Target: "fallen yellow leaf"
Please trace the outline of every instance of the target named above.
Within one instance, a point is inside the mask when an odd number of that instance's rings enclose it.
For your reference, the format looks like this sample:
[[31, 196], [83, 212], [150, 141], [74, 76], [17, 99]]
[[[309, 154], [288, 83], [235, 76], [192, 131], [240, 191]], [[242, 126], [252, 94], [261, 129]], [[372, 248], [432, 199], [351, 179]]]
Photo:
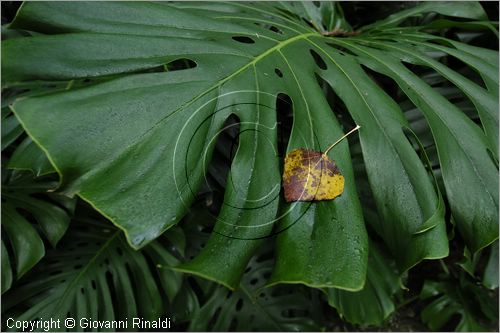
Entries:
[[283, 179], [286, 202], [297, 201], [330, 200], [342, 195], [344, 188], [344, 178], [337, 167], [334, 162], [321, 152], [299, 148], [292, 151], [285, 157], [285, 162]]
[[345, 179], [336, 165], [327, 155], [330, 150], [347, 136], [360, 128], [360, 125], [356, 127], [344, 135], [322, 153], [317, 151], [301, 148], [295, 149], [288, 153], [285, 158], [283, 178], [283, 184], [285, 195], [286, 202], [299, 201], [310, 201], [331, 200], [343, 194]]

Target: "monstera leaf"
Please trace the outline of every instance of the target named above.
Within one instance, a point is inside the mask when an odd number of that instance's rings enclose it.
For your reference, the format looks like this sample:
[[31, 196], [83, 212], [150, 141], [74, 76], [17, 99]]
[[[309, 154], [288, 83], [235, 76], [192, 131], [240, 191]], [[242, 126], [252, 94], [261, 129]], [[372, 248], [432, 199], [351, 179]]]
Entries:
[[318, 307], [319, 291], [304, 288], [296, 289], [292, 286], [281, 286], [264, 289], [258, 289], [263, 287], [272, 271], [272, 256], [263, 253], [252, 258], [247, 267], [243, 278], [237, 291], [233, 292], [213, 283], [203, 285], [204, 294], [209, 296], [201, 302], [199, 309], [192, 314], [188, 330], [193, 331], [316, 331], [321, 330], [316, 317], [320, 314], [314, 313]]
[[128, 328], [133, 329], [131, 321], [133, 317], [141, 317], [148, 320], [156, 320], [167, 311], [169, 302], [173, 300], [181, 287], [182, 277], [167, 267], [178, 264], [179, 260], [174, 253], [183, 249], [178, 247], [182, 231], [175, 229], [150, 244], [141, 251], [136, 251], [129, 247], [121, 231], [105, 221], [99, 221], [92, 217], [82, 217], [72, 223], [69, 231], [61, 241], [57, 249], [48, 253], [45, 259], [12, 290], [4, 294], [2, 298], [4, 318], [13, 317], [19, 320], [33, 321], [43, 317], [63, 320], [68, 317], [76, 319], [75, 330], [81, 331], [86, 328], [79, 323], [82, 318], [101, 321], [128, 320]]
[[2, 189], [2, 286], [2, 293], [9, 289], [12, 281], [22, 276], [27, 272], [44, 257], [45, 253], [44, 239], [47, 239], [51, 246], [55, 247], [66, 231], [70, 222], [70, 217], [74, 210], [75, 200], [56, 193], [50, 193], [58, 183], [54, 181], [46, 180], [35, 181], [31, 173], [3, 170]]
[[432, 300], [423, 310], [421, 314], [422, 321], [428, 325], [430, 329], [434, 331], [439, 330], [445, 325], [451, 321], [453, 322], [453, 316], [457, 315], [460, 319], [456, 324], [455, 331], [485, 331], [489, 329], [486, 323], [498, 320], [498, 303], [493, 300], [482, 287], [469, 281], [463, 275], [458, 279], [450, 279], [442, 281], [434, 281], [430, 280], [426, 281], [420, 294], [422, 300]]
[[[277, 234], [276, 262], [269, 283], [302, 283], [313, 287], [361, 290], [367, 269], [368, 243], [355, 184], [347, 140], [328, 153], [346, 179], [343, 195], [333, 201], [283, 203], [280, 192], [281, 175], [277, 144], [277, 104], [290, 100], [294, 119], [286, 152], [299, 148], [322, 151], [356, 123], [361, 126], [359, 137], [364, 163], [380, 218], [373, 226], [395, 256], [401, 272], [424, 260], [448, 255], [444, 205], [435, 185], [404, 132], [409, 125], [395, 100], [376, 83], [373, 71], [394, 80], [425, 117], [437, 147], [447, 197], [458, 228], [472, 252], [486, 246], [498, 238], [498, 171], [496, 167], [498, 130], [498, 53], [422, 32], [419, 27], [396, 28], [405, 18], [429, 12], [472, 19], [486, 19], [479, 3], [455, 3], [452, 7], [431, 2], [353, 33], [336, 4], [231, 3], [148, 3], [144, 2], [58, 3], [25, 3], [9, 28], [35, 31], [43, 35], [5, 40], [2, 49], [2, 79], [5, 87], [32, 81], [68, 81], [67, 89], [45, 95], [17, 100], [11, 107], [31, 138], [45, 153], [60, 176], [60, 190], [69, 195], [79, 195], [125, 232], [129, 244], [139, 249], [179, 221], [193, 201], [208, 168], [216, 139], [231, 115], [238, 117], [239, 143], [228, 178], [224, 200], [211, 239], [197, 257], [178, 268], [236, 288], [251, 257], [267, 236]], [[404, 65], [410, 63], [432, 68], [464, 92], [474, 104], [481, 119], [480, 126]], [[437, 50], [444, 57], [456, 57], [478, 72], [484, 83], [483, 87], [435, 60]], [[342, 100], [354, 122], [344, 121], [343, 128], [325, 98], [326, 87]]]

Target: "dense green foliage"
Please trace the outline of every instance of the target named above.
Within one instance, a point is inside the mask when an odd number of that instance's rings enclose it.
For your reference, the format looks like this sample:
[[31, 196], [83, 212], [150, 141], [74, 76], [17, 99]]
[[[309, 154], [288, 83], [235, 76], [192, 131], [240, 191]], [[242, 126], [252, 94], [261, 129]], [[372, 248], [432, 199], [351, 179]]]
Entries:
[[[305, 2], [241, 2], [30, 2], [22, 4], [13, 21], [2, 29], [2, 315], [22, 320], [71, 317], [110, 320], [171, 318], [177, 330], [296, 330], [349, 329], [385, 325], [396, 310], [417, 302], [422, 321], [431, 329], [483, 330], [498, 326], [496, 293], [498, 289], [498, 51], [497, 24], [489, 20], [482, 6], [476, 2], [387, 4], [378, 20], [354, 19], [363, 9], [363, 3]], [[286, 203], [282, 196], [281, 181], [284, 154], [298, 147], [322, 151], [356, 124], [362, 129], [329, 152], [347, 181], [343, 195], [332, 201]]]

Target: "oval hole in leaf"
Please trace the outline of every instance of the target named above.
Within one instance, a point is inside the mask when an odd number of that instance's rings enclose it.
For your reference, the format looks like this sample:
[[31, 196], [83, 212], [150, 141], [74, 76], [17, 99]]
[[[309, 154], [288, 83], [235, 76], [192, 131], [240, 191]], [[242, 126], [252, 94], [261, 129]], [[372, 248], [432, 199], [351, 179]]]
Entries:
[[165, 65], [165, 67], [167, 71], [173, 71], [180, 70], [189, 69], [197, 67], [197, 63], [194, 61], [190, 59], [186, 58], [180, 58], [182, 59], [177, 59], [170, 62]]
[[[118, 302], [118, 294], [116, 288], [115, 281], [113, 277], [113, 272], [112, 274], [110, 270], [106, 271], [106, 285], [107, 283], [109, 289], [109, 293], [111, 296], [112, 303], [110, 304], [121, 304], [119, 303]], [[94, 287], [94, 280], [92, 280], [92, 287]], [[128, 275], [131, 276], [133, 275]]]
[[[118, 302], [116, 294], [117, 295], [115, 288], [115, 284], [114, 281], [113, 274], [108, 270], [105, 275], [106, 283], [109, 289], [109, 293], [111, 296], [112, 301], [113, 303], [111, 304], [118, 304], [114, 302]], [[95, 290], [94, 285], [94, 281], [92, 281], [93, 283], [93, 287]], [[103, 286], [104, 288], [106, 287], [104, 286]]]
[[276, 26], [272, 25], [263, 24], [258, 22], [254, 22], [254, 24], [264, 29], [266, 29], [278, 34], [284, 34], [284, 32]]
[[[168, 65], [159, 65], [157, 66], [140, 70], [133, 72], [138, 74], [151, 73], [162, 73], [166, 71], [168, 71], [166, 67]], [[83, 83], [88, 83], [92, 82], [90, 80], [86, 82], [84, 80]]]
[[211, 330], [212, 330], [215, 325], [216, 324], [222, 310], [222, 307], [218, 307], [215, 311], [208, 325], [210, 331]]
[[277, 95], [276, 103], [276, 107], [278, 126], [278, 151], [279, 157], [283, 158], [285, 155], [293, 123], [293, 106], [292, 101], [288, 95], [281, 93]]
[[283, 34], [283, 31], [282, 31], [278, 28], [275, 26], [270, 26], [269, 29], [270, 30], [274, 32], [279, 34]]
[[275, 72], [277, 76], [281, 78], [282, 76], [283, 78], [283, 74], [280, 69], [276, 68], [275, 67]]
[[317, 52], [312, 49], [310, 49], [310, 52], [316, 64], [320, 69], [325, 70], [327, 69], [327, 66], [325, 62]]
[[256, 42], [253, 39], [247, 36], [233, 36], [232, 39], [238, 42], [248, 44], [253, 44]]
[[239, 298], [236, 304], [236, 311], [240, 311], [243, 305], [243, 300], [240, 298]]

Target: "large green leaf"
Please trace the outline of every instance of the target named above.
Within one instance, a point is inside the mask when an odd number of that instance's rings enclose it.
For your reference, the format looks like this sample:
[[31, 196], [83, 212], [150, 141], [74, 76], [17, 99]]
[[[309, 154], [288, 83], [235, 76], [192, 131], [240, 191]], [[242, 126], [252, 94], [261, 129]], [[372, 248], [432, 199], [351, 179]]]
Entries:
[[68, 317], [74, 318], [77, 323], [74, 330], [81, 331], [85, 328], [80, 325], [81, 318], [103, 321], [128, 320], [126, 330], [138, 330], [132, 326], [132, 318], [141, 317], [147, 320], [156, 320], [168, 310], [168, 300], [173, 300], [181, 286], [182, 276], [167, 268], [178, 263], [179, 259], [170, 252], [177, 247], [176, 236], [170, 232], [150, 244], [141, 251], [135, 251], [129, 247], [120, 231], [105, 222], [88, 218], [81, 218], [72, 222], [70, 229], [56, 250], [49, 252], [44, 260], [13, 289], [2, 296], [2, 309], [4, 318], [13, 317], [17, 320], [31, 321], [41, 318], [50, 318], [63, 320]]
[[[239, 119], [239, 146], [231, 165], [223, 204], [212, 236], [200, 255], [180, 268], [236, 288], [248, 262], [265, 237], [277, 232], [277, 259], [270, 283], [302, 283], [316, 287], [335, 287], [357, 291], [363, 287], [367, 258], [367, 237], [356, 192], [347, 141], [341, 144], [329, 153], [346, 177], [345, 193], [333, 202], [280, 204], [280, 165], [277, 150], [276, 104], [280, 93], [288, 95], [293, 105], [293, 125], [287, 151], [297, 148], [324, 150], [344, 132], [323, 95], [323, 87], [328, 86], [342, 99], [354, 121], [362, 126], [359, 133], [365, 166], [381, 219], [374, 226], [393, 253], [402, 271], [427, 258], [440, 258], [448, 254], [442, 202], [427, 171], [403, 132], [408, 123], [394, 100], [375, 83], [360, 65], [367, 59], [344, 51], [354, 45], [350, 38], [328, 37], [310, 27], [303, 20], [323, 23], [319, 29], [348, 28], [335, 6], [222, 3], [25, 3], [11, 27], [49, 34], [3, 41], [2, 79], [7, 86], [38, 80], [75, 80], [76, 86], [64, 91], [18, 100], [12, 108], [33, 141], [44, 150], [61, 178], [61, 190], [71, 195], [78, 194], [125, 231], [128, 241], [135, 247], [143, 246], [180, 220], [203, 182], [217, 136], [231, 114]], [[498, 197], [473, 192], [480, 223], [468, 223], [468, 216], [460, 206], [465, 195], [454, 195], [462, 180], [455, 175], [440, 146], [440, 160], [454, 214], [463, 219], [459, 227], [474, 249], [495, 239], [490, 218], [498, 208]], [[426, 116], [432, 130], [449, 128], [429, 116], [443, 108], [435, 90], [426, 89], [422, 98], [427, 104]], [[469, 166], [468, 156], [484, 157], [487, 143], [475, 129], [470, 129], [478, 140], [473, 142], [478, 152], [459, 153], [456, 160]], [[425, 5], [427, 11], [476, 18], [482, 15], [463, 14], [466, 5], [456, 12], [438, 3]], [[357, 36], [357, 46], [379, 53], [374, 47], [362, 46], [362, 41], [378, 41], [376, 33]], [[468, 117], [456, 115], [456, 127], [471, 127]], [[489, 187], [496, 184], [487, 161], [484, 167]], [[472, 173], [468, 181], [477, 189], [483, 176]], [[490, 126], [494, 117], [485, 106], [479, 112], [492, 118], [484, 120]], [[486, 84], [488, 91], [494, 91], [495, 79], [490, 75]], [[478, 89], [468, 84], [459, 88], [474, 92]], [[460, 145], [470, 133], [463, 132], [459, 141]], [[403, 31], [390, 40], [405, 38]], [[415, 29], [406, 31], [413, 41]], [[470, 52], [456, 48], [457, 52], [469, 56]]]
[[[163, 73], [135, 74], [86, 88], [19, 101], [14, 108], [31, 137], [46, 150], [50, 160], [61, 175], [62, 189], [70, 194], [77, 193], [123, 229], [132, 245], [142, 246], [179, 220], [192, 200], [203, 177], [216, 135], [230, 113], [238, 116], [241, 128], [240, 146], [232, 164], [231, 174], [233, 187], [229, 187], [214, 235], [198, 259], [184, 268], [234, 288], [260, 240], [248, 240], [267, 236], [271, 231], [278, 207], [280, 175], [276, 153], [276, 114], [274, 110], [278, 93], [284, 91], [291, 95], [297, 117], [305, 120], [295, 123], [291, 149], [299, 146], [323, 149], [339, 136], [340, 129], [315, 137], [311, 122], [335, 125], [333, 113], [316, 114], [311, 111], [314, 101], [302, 92], [303, 87], [297, 76], [313, 81], [316, 66], [308, 50], [306, 55], [310, 60], [300, 73], [294, 73], [302, 66], [303, 46], [307, 37], [317, 33], [298, 23], [286, 26], [290, 19], [276, 17], [280, 33], [254, 25], [250, 19], [267, 24], [266, 15], [260, 10], [251, 9], [253, 16], [245, 18], [246, 5], [227, 4], [209, 7], [201, 19], [197, 10], [186, 5], [180, 10], [169, 4], [131, 3], [103, 3], [101, 9], [86, 3], [54, 5], [43, 3], [24, 6], [13, 26], [35, 27], [48, 16], [56, 26], [42, 24], [41, 31], [92, 31], [32, 38], [29, 44], [5, 42], [5, 67], [7, 81], [39, 79], [65, 79], [91, 77], [149, 69], [184, 57], [197, 63], [194, 69]], [[346, 277], [332, 272], [323, 278], [341, 287], [348, 280], [350, 289], [362, 286], [366, 262], [366, 236], [355, 192], [350, 189], [342, 201], [325, 204], [327, 220], [337, 219], [335, 212], [345, 212], [342, 223], [352, 225], [357, 235], [344, 233], [341, 238], [359, 237], [359, 244], [343, 241], [352, 248], [337, 248], [336, 258], [348, 258], [354, 264]], [[39, 57], [54, 65], [31, 67], [31, 74], [17, 66], [29, 59], [15, 59], [26, 48], [41, 47]], [[342, 156], [340, 166], [349, 175], [349, 159], [345, 144], [331, 155]], [[105, 7], [112, 13], [115, 23], [103, 21], [100, 27], [89, 23], [101, 15]], [[40, 107], [49, 111], [34, 129], [29, 125], [39, 114]], [[232, 14], [224, 11], [237, 12], [244, 17], [235, 24], [230, 22]], [[132, 17], [138, 20], [135, 28], [125, 22]], [[75, 124], [85, 135], [74, 136]], [[353, 179], [349, 179], [349, 187], [353, 189]], [[311, 283], [319, 285], [325, 282], [317, 280]], [[62, 126], [56, 131], [54, 121]], [[243, 228], [235, 230], [229, 223]], [[352, 249], [358, 249], [353, 259]], [[349, 281], [351, 276], [356, 276], [356, 281]]]

